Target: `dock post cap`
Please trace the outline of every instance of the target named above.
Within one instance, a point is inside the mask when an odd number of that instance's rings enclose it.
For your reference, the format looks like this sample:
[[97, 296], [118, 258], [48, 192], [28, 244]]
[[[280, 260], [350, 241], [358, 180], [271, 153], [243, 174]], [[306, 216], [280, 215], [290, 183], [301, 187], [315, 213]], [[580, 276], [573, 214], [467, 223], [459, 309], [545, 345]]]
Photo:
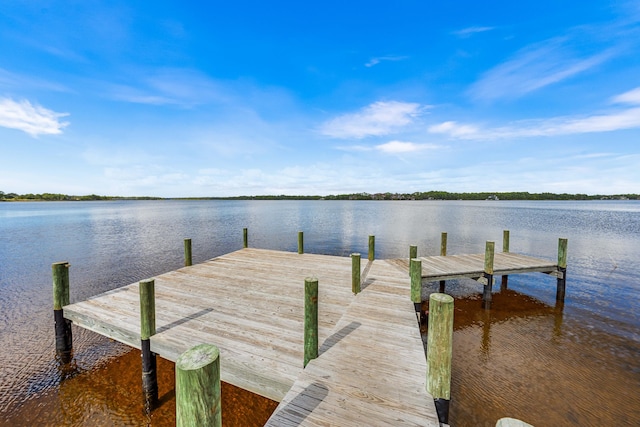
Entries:
[[453, 297], [450, 295], [443, 293], [433, 293], [431, 294], [430, 295], [430, 300], [433, 300], [434, 302], [447, 303], [453, 303], [454, 301]]
[[178, 358], [176, 362], [176, 366], [183, 371], [200, 369], [219, 358], [219, 350], [217, 346], [210, 344], [199, 344], [182, 353]]

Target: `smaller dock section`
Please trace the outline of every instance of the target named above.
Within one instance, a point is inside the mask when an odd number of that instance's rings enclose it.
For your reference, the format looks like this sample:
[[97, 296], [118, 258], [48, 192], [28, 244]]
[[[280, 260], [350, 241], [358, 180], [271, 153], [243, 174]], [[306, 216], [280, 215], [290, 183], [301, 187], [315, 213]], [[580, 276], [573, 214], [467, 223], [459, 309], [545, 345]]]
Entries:
[[[418, 257], [422, 262], [422, 280], [429, 281], [450, 280], [464, 278], [476, 279], [483, 276], [485, 269], [485, 254], [463, 254], [459, 255], [437, 256]], [[494, 275], [509, 275], [534, 272], [540, 272], [548, 274], [556, 274], [559, 266], [554, 262], [514, 253], [499, 252], [494, 254]], [[409, 271], [409, 259], [396, 259], [392, 261], [404, 271]]]

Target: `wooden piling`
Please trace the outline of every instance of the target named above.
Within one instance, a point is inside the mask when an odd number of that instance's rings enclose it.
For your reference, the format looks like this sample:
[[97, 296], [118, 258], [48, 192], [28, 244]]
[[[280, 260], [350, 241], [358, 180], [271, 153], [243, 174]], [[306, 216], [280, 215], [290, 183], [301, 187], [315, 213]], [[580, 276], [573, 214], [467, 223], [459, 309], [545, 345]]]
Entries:
[[447, 232], [442, 232], [441, 234], [441, 238], [440, 255], [442, 256], [446, 256], [447, 254]]
[[509, 250], [510, 240], [510, 231], [508, 230], [503, 230], [503, 239], [502, 252], [505, 253], [509, 253], [510, 249]]
[[409, 248], [409, 261], [410, 263], [411, 259], [417, 258], [417, 245], [410, 245]]
[[368, 241], [369, 245], [368, 246], [368, 261], [373, 261], [375, 258], [375, 237], [374, 235], [370, 235]]
[[438, 414], [440, 423], [448, 424], [450, 395], [452, 348], [454, 301], [451, 296], [440, 293], [431, 293], [429, 300], [429, 313], [427, 343], [427, 358], [426, 389], [433, 396]]
[[157, 367], [156, 355], [150, 351], [150, 337], [156, 334], [155, 298], [155, 283], [153, 279], [149, 279], [139, 282], [141, 331], [140, 335], [141, 339], [142, 373], [142, 388], [145, 405], [145, 409], [150, 412], [156, 404], [158, 400]]
[[71, 321], [64, 318], [63, 307], [70, 304], [69, 279], [69, 263], [65, 262], [52, 263], [53, 292], [54, 320], [56, 353], [60, 360], [65, 364], [71, 361], [72, 345], [72, 336]]
[[494, 266], [495, 242], [491, 241], [486, 241], [485, 249], [484, 274], [483, 275], [486, 280], [486, 284], [484, 284], [483, 296], [482, 301], [482, 307], [486, 309], [490, 309], [492, 301], [492, 290]]
[[411, 295], [411, 301], [415, 304], [421, 304], [421, 292], [422, 270], [422, 260], [415, 258], [410, 260]]
[[[447, 254], [447, 236], [448, 238], [447, 232], [442, 232], [441, 235], [440, 256], [446, 256]], [[444, 294], [446, 286], [446, 281], [442, 279], [439, 283], [439, 292]]]
[[304, 252], [304, 246], [303, 231], [299, 231], [298, 234], [298, 254], [303, 254]]
[[567, 260], [567, 250], [568, 240], [565, 238], [560, 238], [558, 242], [558, 267], [557, 286], [556, 301], [564, 302], [565, 294], [566, 282]]
[[307, 277], [305, 280], [305, 305], [304, 328], [304, 360], [303, 365], [305, 368], [309, 361], [318, 357], [318, 279], [313, 277]]
[[361, 292], [361, 253], [351, 253], [352, 265], [352, 291], [355, 295]]
[[215, 346], [210, 344], [200, 344], [186, 351], [179, 356], [175, 364], [176, 376], [175, 385], [176, 407], [176, 427], [209, 426], [222, 427], [221, 402], [220, 359], [219, 349]]
[[248, 248], [248, 228], [243, 228], [243, 248]]
[[[510, 243], [510, 231], [508, 230], [503, 230], [503, 242], [502, 249], [503, 253], [509, 253], [510, 249], [509, 247]], [[507, 290], [508, 286], [508, 275], [502, 275], [501, 280], [501, 291]]]
[[184, 238], [184, 265], [187, 266], [191, 266], [192, 264], [192, 243], [191, 239]]

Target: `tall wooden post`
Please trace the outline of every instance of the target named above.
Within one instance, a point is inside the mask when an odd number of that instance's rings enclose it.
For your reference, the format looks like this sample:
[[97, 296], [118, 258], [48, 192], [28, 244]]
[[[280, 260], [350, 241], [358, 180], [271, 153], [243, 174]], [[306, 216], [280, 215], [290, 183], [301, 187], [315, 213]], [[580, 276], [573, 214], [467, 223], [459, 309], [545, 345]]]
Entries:
[[243, 228], [243, 248], [248, 248], [248, 228]]
[[375, 258], [375, 237], [374, 235], [370, 235], [368, 241], [368, 261], [373, 261]]
[[63, 307], [70, 303], [69, 280], [69, 263], [65, 262], [52, 263], [53, 292], [54, 322], [56, 353], [62, 363], [66, 364], [71, 361], [72, 347], [72, 336], [71, 321], [64, 318]]
[[304, 329], [304, 360], [303, 365], [305, 368], [309, 361], [318, 357], [318, 279], [313, 277], [307, 277], [305, 280], [305, 306]]
[[558, 265], [557, 288], [556, 301], [564, 302], [565, 294], [566, 282], [567, 260], [567, 250], [568, 240], [565, 238], [560, 238], [558, 242]]
[[352, 291], [355, 295], [361, 292], [361, 253], [351, 253], [352, 265]]
[[[510, 231], [508, 230], [503, 230], [503, 242], [502, 249], [503, 253], [509, 253], [510, 249], [509, 247], [510, 241]], [[508, 286], [508, 275], [502, 275], [501, 280], [501, 291], [507, 290]]]
[[141, 339], [142, 375], [142, 388], [147, 412], [154, 408], [158, 400], [157, 368], [156, 355], [150, 351], [150, 337], [156, 334], [155, 298], [155, 283], [153, 279], [150, 279], [139, 282], [140, 306], [141, 331], [140, 335]]
[[175, 364], [176, 372], [175, 388], [176, 404], [176, 427], [209, 426], [222, 427], [221, 404], [221, 391], [219, 350], [216, 346], [209, 344], [200, 344], [186, 351], [179, 356]]
[[440, 423], [448, 424], [450, 394], [451, 372], [453, 325], [454, 301], [451, 296], [440, 293], [431, 293], [429, 300], [429, 314], [427, 342], [427, 357], [426, 390], [433, 396]]
[[486, 280], [486, 284], [484, 284], [483, 296], [482, 303], [482, 307], [486, 309], [490, 309], [492, 301], [492, 290], [494, 267], [494, 262], [495, 242], [487, 241], [486, 243], [485, 252], [484, 273], [483, 275]]
[[[446, 256], [447, 254], [447, 233], [442, 231], [441, 235], [441, 239], [440, 256]], [[439, 283], [439, 290], [440, 294], [445, 292], [446, 282], [445, 280], [441, 280]]]
[[191, 239], [184, 239], [184, 265], [187, 266], [191, 266], [192, 264], [192, 243]]
[[410, 295], [411, 297], [411, 301], [413, 302], [417, 312], [421, 312], [421, 293], [422, 271], [422, 263], [420, 259], [414, 258], [410, 260], [410, 273], [411, 291]]
[[298, 234], [298, 254], [303, 254], [304, 252], [304, 246], [303, 231], [299, 231]]

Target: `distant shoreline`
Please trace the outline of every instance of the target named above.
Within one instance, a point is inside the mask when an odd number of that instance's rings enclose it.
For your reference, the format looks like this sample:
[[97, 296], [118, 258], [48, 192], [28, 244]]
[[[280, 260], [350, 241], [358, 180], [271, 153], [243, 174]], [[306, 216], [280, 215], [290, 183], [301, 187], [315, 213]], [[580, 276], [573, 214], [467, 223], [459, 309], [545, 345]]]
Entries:
[[487, 200], [491, 201], [506, 200], [570, 200], [574, 201], [585, 200], [640, 200], [640, 194], [589, 195], [585, 194], [510, 192], [491, 192], [457, 193], [442, 191], [430, 191], [426, 192], [402, 193], [355, 193], [323, 196], [275, 195], [237, 196], [223, 197], [155, 197], [147, 196], [133, 197], [89, 195], [81, 196], [49, 193], [37, 194], [22, 194], [0, 192], [0, 202], [76, 201], [108, 201], [131, 200]]

